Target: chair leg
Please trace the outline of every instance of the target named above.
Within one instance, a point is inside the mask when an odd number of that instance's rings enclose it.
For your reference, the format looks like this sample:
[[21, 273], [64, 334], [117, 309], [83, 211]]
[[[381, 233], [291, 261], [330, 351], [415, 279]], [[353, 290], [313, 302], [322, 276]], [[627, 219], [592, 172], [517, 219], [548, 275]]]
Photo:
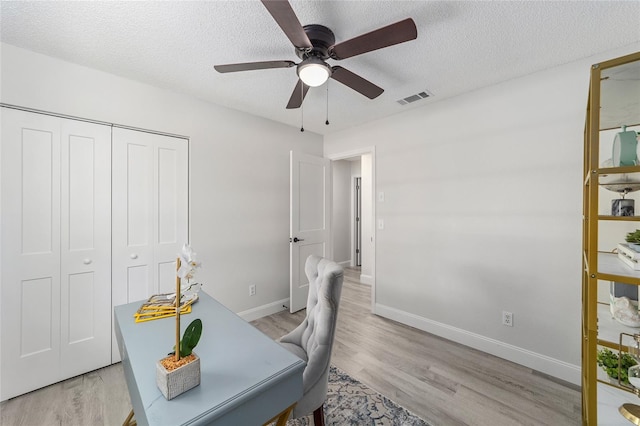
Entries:
[[324, 404], [323, 404], [313, 412], [314, 420], [314, 426], [325, 426], [324, 417], [324, 409], [323, 411]]
[[135, 419], [133, 419], [134, 415], [134, 413], [133, 409], [132, 409], [126, 419], [123, 424], [123, 426], [137, 426], [137, 423]]

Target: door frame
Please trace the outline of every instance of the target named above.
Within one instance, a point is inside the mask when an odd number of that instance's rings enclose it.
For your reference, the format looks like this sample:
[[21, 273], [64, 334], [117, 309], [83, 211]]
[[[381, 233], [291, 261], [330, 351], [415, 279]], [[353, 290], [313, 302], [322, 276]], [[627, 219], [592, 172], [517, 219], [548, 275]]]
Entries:
[[354, 257], [350, 266], [361, 266], [361, 262], [362, 258], [361, 254], [362, 242], [361, 224], [362, 222], [361, 218], [362, 214], [361, 195], [361, 184], [362, 177], [353, 177], [351, 184], [352, 195], [351, 220], [353, 224], [353, 231], [351, 234], [351, 239], [350, 246], [351, 252]]
[[[371, 154], [372, 160], [371, 174], [372, 194], [372, 204], [371, 208], [372, 216], [372, 233], [373, 239], [371, 260], [372, 258], [371, 273], [372, 277], [371, 282], [371, 313], [375, 314], [376, 298], [376, 247], [377, 243], [376, 208], [376, 161], [375, 146], [369, 146], [352, 150], [335, 153], [325, 156], [332, 161], [342, 160], [355, 157], [359, 157], [366, 154]], [[330, 247], [333, 248], [333, 239], [330, 232]], [[333, 213], [333, 204], [330, 205], [331, 210]], [[333, 179], [333, 170], [331, 176]], [[330, 198], [332, 200], [332, 194]]]

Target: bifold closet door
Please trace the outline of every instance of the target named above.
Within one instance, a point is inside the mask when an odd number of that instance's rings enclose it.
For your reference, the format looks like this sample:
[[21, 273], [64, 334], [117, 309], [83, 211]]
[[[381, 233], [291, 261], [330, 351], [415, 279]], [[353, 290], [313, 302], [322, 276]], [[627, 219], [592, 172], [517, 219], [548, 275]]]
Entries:
[[[113, 306], [146, 299], [153, 294], [175, 292], [175, 260], [183, 244], [188, 242], [188, 141], [184, 139], [121, 128], [113, 128], [113, 191], [112, 202], [113, 212], [112, 231], [113, 265], [112, 274], [113, 280], [112, 293]], [[114, 337], [113, 352], [113, 362], [117, 362], [120, 358]]]
[[72, 377], [111, 364], [111, 359], [111, 196], [111, 127], [72, 120], [62, 120], [61, 169], [61, 300], [61, 373], [64, 378]]
[[1, 331], [2, 347], [0, 370], [1, 401], [109, 364], [111, 319], [110, 290], [110, 164], [111, 136], [109, 127], [2, 108], [1, 161], [1, 236]]

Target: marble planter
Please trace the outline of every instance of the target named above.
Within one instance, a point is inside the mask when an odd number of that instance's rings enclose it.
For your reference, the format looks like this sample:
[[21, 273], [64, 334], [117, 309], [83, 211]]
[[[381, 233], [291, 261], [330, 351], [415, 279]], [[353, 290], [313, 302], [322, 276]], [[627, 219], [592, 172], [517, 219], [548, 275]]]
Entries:
[[200, 358], [194, 353], [195, 359], [187, 364], [171, 371], [166, 370], [159, 360], [156, 364], [156, 381], [158, 387], [166, 399], [170, 400], [200, 384]]
[[615, 199], [611, 201], [611, 214], [614, 216], [634, 216], [634, 199]]

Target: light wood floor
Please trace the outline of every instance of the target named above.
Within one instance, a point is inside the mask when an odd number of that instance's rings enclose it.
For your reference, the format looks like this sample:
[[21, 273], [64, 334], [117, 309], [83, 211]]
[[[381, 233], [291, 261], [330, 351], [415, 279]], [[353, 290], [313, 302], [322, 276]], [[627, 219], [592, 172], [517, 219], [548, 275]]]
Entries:
[[[581, 424], [580, 393], [576, 387], [562, 384], [532, 370], [377, 316], [370, 314], [370, 287], [360, 284], [357, 270], [346, 268], [332, 363], [369, 386], [436, 426], [472, 425], [477, 426], [549, 425], [556, 426]], [[0, 426], [74, 425], [121, 425], [131, 407], [121, 366], [116, 364], [1, 403]], [[282, 312], [251, 322], [258, 328], [274, 339], [293, 329], [303, 320], [304, 312], [294, 314]]]
[[[338, 323], [332, 358], [332, 363], [357, 379], [408, 409], [435, 426], [454, 426], [461, 425], [484, 426], [545, 425], [556, 426], [581, 424], [581, 395], [578, 387], [566, 383], [562, 384], [530, 369], [398, 323], [371, 314], [370, 287], [359, 283], [359, 271], [347, 267], [339, 310]], [[304, 316], [304, 311], [294, 315], [282, 312], [252, 322], [255, 326], [273, 338], [277, 338], [296, 326]]]

